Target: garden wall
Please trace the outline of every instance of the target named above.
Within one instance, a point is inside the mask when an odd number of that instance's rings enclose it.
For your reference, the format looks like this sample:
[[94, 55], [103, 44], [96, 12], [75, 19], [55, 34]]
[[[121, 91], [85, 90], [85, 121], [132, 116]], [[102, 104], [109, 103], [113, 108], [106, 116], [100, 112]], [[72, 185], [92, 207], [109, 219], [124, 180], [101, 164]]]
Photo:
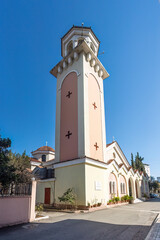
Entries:
[[29, 222], [34, 220], [35, 218], [35, 203], [36, 187], [36, 183], [34, 180], [32, 183], [32, 192], [31, 196], [10, 196], [0, 197], [0, 228], [6, 226]]

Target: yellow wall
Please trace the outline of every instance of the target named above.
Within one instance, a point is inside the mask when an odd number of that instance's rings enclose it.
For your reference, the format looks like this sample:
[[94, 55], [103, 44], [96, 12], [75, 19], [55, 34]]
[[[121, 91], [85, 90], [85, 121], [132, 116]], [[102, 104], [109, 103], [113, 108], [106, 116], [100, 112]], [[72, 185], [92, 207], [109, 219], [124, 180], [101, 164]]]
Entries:
[[54, 186], [54, 181], [50, 181], [46, 182], [46, 181], [44, 182], [38, 182], [37, 184], [36, 199], [36, 203], [44, 203], [45, 193], [45, 188], [51, 188], [51, 194], [50, 198], [51, 197], [50, 201], [51, 205], [54, 201], [54, 193], [55, 195]]
[[55, 176], [56, 180], [55, 183], [55, 195], [56, 203], [59, 203], [58, 198], [59, 197], [61, 197], [65, 191], [69, 188], [73, 188], [75, 193], [76, 193], [78, 201], [77, 204], [80, 205], [85, 205], [85, 165], [83, 164], [78, 164], [76, 165], [68, 166], [55, 169]]
[[[108, 189], [107, 182], [107, 170], [102, 168], [101, 168], [86, 164], [85, 166], [86, 180], [86, 204], [87, 206], [89, 202], [92, 205], [99, 202], [102, 203], [106, 203], [107, 199]], [[99, 182], [101, 186], [101, 190], [96, 190], [96, 186]], [[98, 182], [97, 184], [95, 183]]]

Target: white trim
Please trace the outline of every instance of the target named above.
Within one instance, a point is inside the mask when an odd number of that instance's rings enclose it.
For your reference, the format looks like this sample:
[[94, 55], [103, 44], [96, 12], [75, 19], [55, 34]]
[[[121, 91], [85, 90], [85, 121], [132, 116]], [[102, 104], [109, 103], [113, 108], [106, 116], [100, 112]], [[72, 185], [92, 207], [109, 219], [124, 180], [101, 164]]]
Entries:
[[54, 151], [50, 151], [38, 150], [39, 151], [36, 150], [32, 152], [32, 154], [33, 156], [37, 154], [50, 154], [55, 155], [55, 151], [53, 152]]
[[58, 163], [57, 162], [54, 166], [54, 169], [64, 167], [66, 167], [79, 164], [88, 164], [96, 166], [102, 168], [108, 169], [108, 166], [105, 165], [107, 164], [99, 162], [95, 160], [87, 158], [83, 158], [81, 159], [77, 159], [64, 162]]
[[41, 183], [45, 182], [51, 182], [56, 180], [56, 178], [48, 178], [50, 179], [38, 180], [36, 181]]
[[70, 73], [75, 72], [77, 75], [77, 79], [80, 74], [77, 70], [71, 70], [65, 74], [61, 81], [60, 86], [58, 89], [58, 91], [60, 91], [64, 80]]

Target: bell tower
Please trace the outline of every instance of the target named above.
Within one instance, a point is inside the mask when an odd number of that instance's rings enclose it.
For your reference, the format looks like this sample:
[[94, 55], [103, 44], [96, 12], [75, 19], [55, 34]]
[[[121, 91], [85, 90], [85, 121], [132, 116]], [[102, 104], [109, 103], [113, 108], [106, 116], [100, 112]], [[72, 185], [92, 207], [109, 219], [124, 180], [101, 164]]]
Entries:
[[[61, 38], [61, 50], [62, 60], [49, 72], [57, 78], [56, 116], [55, 154], [55, 174], [57, 170], [56, 180], [59, 185], [59, 189], [64, 187], [58, 183], [58, 177], [66, 175], [64, 190], [72, 185], [76, 189], [78, 195], [81, 195], [80, 203], [86, 205], [85, 186], [86, 182], [85, 181], [85, 164], [92, 162], [93, 166], [99, 163], [105, 163], [106, 136], [105, 127], [104, 101], [103, 84], [103, 80], [109, 76], [109, 75], [102, 64], [97, 57], [100, 43], [98, 39], [90, 27], [80, 27], [74, 26]], [[78, 171], [78, 173], [74, 175], [77, 179], [80, 172], [80, 166], [78, 169], [78, 164], [83, 164], [83, 170], [81, 169], [80, 181], [84, 177], [84, 183], [79, 186], [73, 176], [69, 181], [69, 174]], [[67, 168], [66, 172], [60, 172], [60, 168], [63, 167], [63, 171], [65, 167], [73, 166], [77, 165], [77, 170]]]
[[105, 161], [105, 152], [104, 150], [106, 145], [105, 130], [104, 107], [103, 84], [103, 80], [109, 76], [107, 72], [97, 57], [100, 43], [98, 39], [93, 32], [91, 28], [85, 27], [78, 27], [74, 26], [61, 38], [61, 54], [63, 59], [50, 71], [57, 79], [57, 94], [56, 117], [56, 127], [55, 148], [56, 162], [60, 162], [87, 157], [97, 160]]

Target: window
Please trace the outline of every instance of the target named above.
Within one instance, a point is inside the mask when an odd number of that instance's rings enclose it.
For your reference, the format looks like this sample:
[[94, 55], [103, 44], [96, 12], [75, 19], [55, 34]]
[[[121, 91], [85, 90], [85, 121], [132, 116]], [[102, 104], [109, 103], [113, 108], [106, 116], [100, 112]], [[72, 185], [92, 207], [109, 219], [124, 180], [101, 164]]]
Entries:
[[115, 182], [111, 182], [110, 180], [109, 185], [109, 193], [111, 194], [115, 194], [116, 192], [116, 186]]
[[46, 162], [46, 155], [42, 155], [42, 162]]
[[67, 54], [70, 54], [71, 53], [73, 49], [73, 45], [72, 41], [70, 41], [67, 47]]
[[90, 47], [95, 54], [95, 48], [92, 42], [91, 41]]
[[120, 186], [121, 194], [125, 194], [125, 183], [121, 183]]
[[81, 45], [84, 40], [83, 38], [82, 38], [78, 40], [78, 46]]

